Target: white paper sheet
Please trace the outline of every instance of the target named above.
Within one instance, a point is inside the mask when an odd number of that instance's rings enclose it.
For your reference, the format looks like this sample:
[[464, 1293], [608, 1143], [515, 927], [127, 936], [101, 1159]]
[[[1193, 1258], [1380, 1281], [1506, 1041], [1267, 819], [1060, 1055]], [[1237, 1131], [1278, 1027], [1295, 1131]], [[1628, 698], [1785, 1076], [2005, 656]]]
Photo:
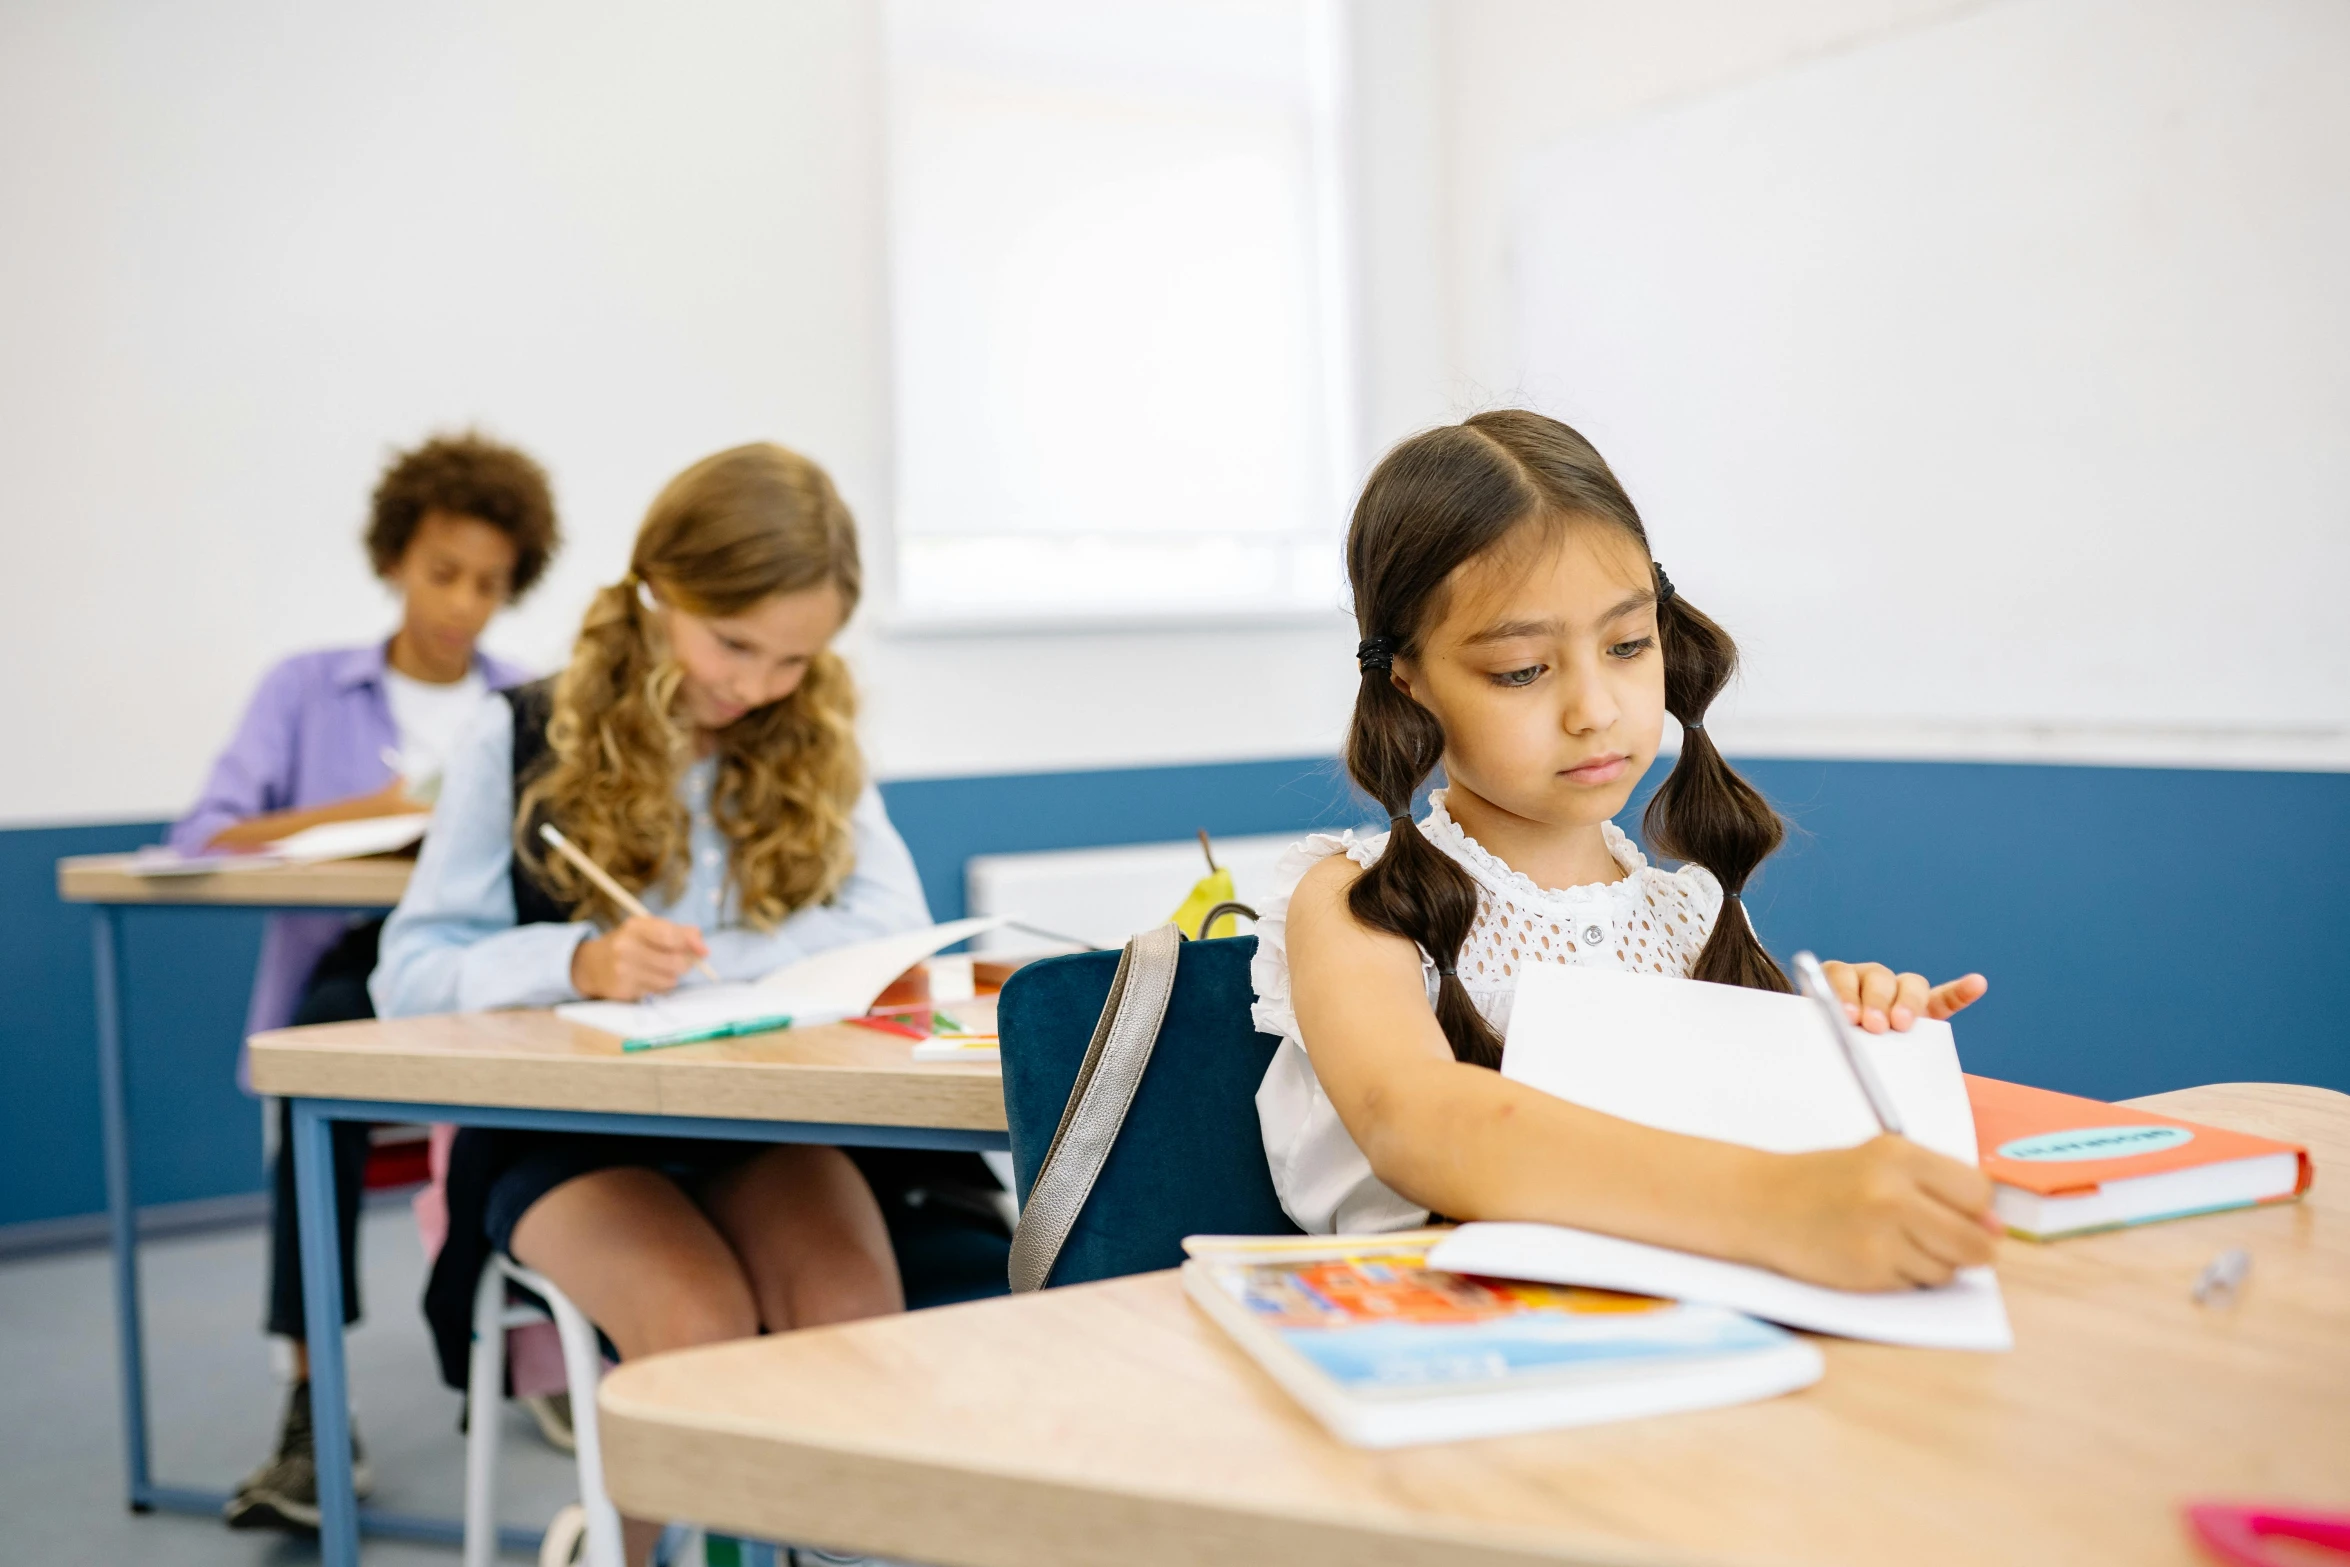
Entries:
[[[1877, 1124], [1816, 1003], [1804, 997], [1616, 971], [1538, 963], [1522, 970], [1503, 1059], [1503, 1075], [1583, 1105], [1651, 1126], [1779, 1153], [1853, 1146], [1876, 1134]], [[1977, 1163], [1975, 1132], [1952, 1029], [1947, 1022], [1922, 1020], [1905, 1032], [1857, 1036], [1894, 1100], [1910, 1140], [1971, 1164]]]
[[398, 851], [422, 840], [430, 819], [427, 813], [402, 814], [319, 824], [268, 844], [266, 853], [282, 861], [298, 864], [357, 858]]
[[183, 856], [165, 846], [150, 845], [139, 848], [125, 868], [129, 874], [143, 878], [200, 877], [234, 869], [268, 866], [280, 863], [274, 856], [264, 854], [224, 853]]
[[842, 1018], [868, 1010], [892, 981], [922, 959], [971, 936], [1003, 925], [1001, 917], [979, 916], [823, 951], [766, 975], [756, 983], [761, 990], [786, 997], [812, 1012], [829, 1011]]
[[1964, 1269], [1949, 1285], [1927, 1290], [1848, 1292], [1810, 1285], [1767, 1270], [1559, 1226], [1510, 1223], [1475, 1223], [1463, 1226], [1430, 1253], [1430, 1266], [1453, 1272], [1606, 1288], [1725, 1306], [1789, 1326], [1836, 1335], [1917, 1347], [1993, 1351], [2012, 1348], [2012, 1334], [1994, 1272], [1986, 1267]]
[[756, 982], [693, 985], [639, 1002], [585, 1001], [556, 1006], [558, 1017], [633, 1041], [663, 1039], [743, 1023], [788, 1019], [797, 1027], [833, 1022], [866, 1013], [891, 982], [928, 955], [1003, 922], [993, 917], [974, 917], [827, 950], [774, 971]]
[[848, 1014], [798, 1015], [756, 985], [740, 983], [697, 984], [638, 1002], [586, 1001], [558, 1005], [554, 1010], [559, 1018], [621, 1036], [625, 1041], [666, 1040], [735, 1025], [763, 1021], [780, 1028], [788, 1023], [807, 1025], [835, 1021]]

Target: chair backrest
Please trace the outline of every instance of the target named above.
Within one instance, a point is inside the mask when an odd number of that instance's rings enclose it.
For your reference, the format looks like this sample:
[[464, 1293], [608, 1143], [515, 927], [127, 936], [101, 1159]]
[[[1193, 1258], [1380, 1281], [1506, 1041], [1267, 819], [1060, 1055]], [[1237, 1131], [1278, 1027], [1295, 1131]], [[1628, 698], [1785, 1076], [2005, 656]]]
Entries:
[[[1189, 1234], [1296, 1234], [1270, 1183], [1253, 1096], [1279, 1040], [1252, 1027], [1249, 967], [1255, 936], [1184, 943], [1160, 1036], [1119, 1136], [1054, 1266], [1047, 1284], [1068, 1284], [1175, 1266], [1182, 1260], [1181, 1239]], [[1054, 1136], [1112, 982], [1120, 954], [1112, 950], [1044, 960], [1019, 969], [1003, 989], [998, 1016], [1006, 1107], [1017, 1185], [1025, 1201]]]

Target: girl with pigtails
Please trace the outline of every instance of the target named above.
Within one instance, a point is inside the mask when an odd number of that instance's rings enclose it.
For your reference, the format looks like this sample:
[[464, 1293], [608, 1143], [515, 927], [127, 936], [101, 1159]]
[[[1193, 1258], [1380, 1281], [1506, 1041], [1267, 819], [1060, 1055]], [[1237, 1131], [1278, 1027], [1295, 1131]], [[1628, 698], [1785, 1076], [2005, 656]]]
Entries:
[[[856, 746], [852, 678], [830, 645], [857, 604], [861, 579], [855, 524], [824, 471], [777, 445], [747, 445], [706, 458], [672, 480], [650, 506], [624, 575], [592, 600], [567, 669], [485, 710], [452, 753], [417, 871], [385, 931], [370, 988], [381, 1017], [596, 999], [632, 1000], [692, 983], [705, 963], [723, 980], [750, 980], [815, 951], [931, 923], [912, 858], [887, 817]], [[468, 1129], [459, 1132], [448, 1169], [449, 1230], [425, 1294], [445, 1381], [464, 1387], [474, 1286], [493, 1247], [555, 1282], [629, 1361], [662, 1350], [897, 1311], [904, 1304], [883, 1203], [900, 1199], [908, 1161], [824, 1147]], [[540, 841], [539, 824], [551, 823], [651, 910], [631, 916]], [[627, 1520], [627, 1560], [645, 1562], [659, 1530]]]
[[[1978, 1170], [1889, 1135], [1836, 1152], [1770, 1154], [1631, 1124], [1525, 1087], [1496, 1071], [1520, 971], [1531, 963], [1590, 965], [1781, 991], [1791, 988], [1746, 919], [1739, 893], [1782, 836], [1780, 820], [1709, 742], [1703, 718], [1737, 664], [1729, 635], [1681, 596], [1651, 555], [1639, 514], [1596, 449], [1563, 423], [1528, 412], [1501, 410], [1406, 439], [1377, 466], [1356, 508], [1346, 547], [1363, 675], [1345, 751], [1352, 778], [1391, 814], [1386, 835], [1314, 835], [1289, 853], [1259, 926], [1254, 1021], [1283, 1040], [1256, 1097], [1269, 1164], [1285, 1209], [1308, 1232], [1386, 1230], [1448, 1217], [1556, 1222], [1774, 1268], [1813, 1282], [1864, 1290], [1937, 1283], [1992, 1254], [1991, 1184]], [[1825, 965], [1854, 1022], [1874, 1032], [1950, 1015], [1985, 993], [1977, 974], [1938, 986], [1875, 964]], [[1612, 821], [1658, 754], [1667, 712], [1683, 729], [1681, 755], [1646, 809], [1646, 838], [1684, 868], [1654, 868]], [[1445, 781], [1420, 821], [1410, 815], [1416, 792], [1441, 767]]]

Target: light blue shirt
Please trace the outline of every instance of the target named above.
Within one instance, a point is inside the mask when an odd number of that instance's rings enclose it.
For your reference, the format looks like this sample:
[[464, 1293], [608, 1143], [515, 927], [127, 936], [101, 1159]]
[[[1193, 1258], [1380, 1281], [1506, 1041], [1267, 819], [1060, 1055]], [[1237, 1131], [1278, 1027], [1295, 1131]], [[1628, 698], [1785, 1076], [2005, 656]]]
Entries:
[[[386, 1018], [505, 1007], [549, 1005], [579, 998], [570, 978], [574, 950], [603, 927], [586, 921], [517, 925], [510, 875], [515, 804], [512, 773], [512, 710], [503, 700], [486, 705], [451, 753], [415, 875], [383, 931], [379, 961], [368, 986], [379, 1016]], [[708, 811], [716, 763], [704, 758], [681, 780], [680, 795], [690, 814], [690, 873], [677, 899], [663, 903], [654, 888], [643, 899], [652, 914], [703, 930], [713, 966], [725, 981], [748, 981], [816, 951], [932, 924], [911, 855], [888, 819], [878, 791], [868, 784], [851, 812], [855, 866], [830, 903], [802, 908], [767, 933], [742, 925], [728, 877], [728, 845]]]

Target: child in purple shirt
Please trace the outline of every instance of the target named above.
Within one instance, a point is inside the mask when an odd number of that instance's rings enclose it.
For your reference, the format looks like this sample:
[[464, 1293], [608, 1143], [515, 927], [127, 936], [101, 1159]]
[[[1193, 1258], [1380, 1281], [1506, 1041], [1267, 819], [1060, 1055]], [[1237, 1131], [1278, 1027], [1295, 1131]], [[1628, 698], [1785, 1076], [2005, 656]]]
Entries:
[[[384, 642], [294, 655], [265, 675], [229, 745], [216, 760], [199, 799], [168, 840], [181, 853], [246, 851], [320, 823], [428, 810], [445, 754], [480, 702], [527, 679], [525, 672], [481, 653], [476, 641], [492, 616], [535, 584], [560, 543], [553, 502], [543, 469], [521, 452], [471, 434], [433, 439], [391, 460], [374, 493], [365, 542], [375, 573], [401, 597], [401, 624]], [[283, 1111], [273, 1174], [273, 1237], [268, 1329], [291, 1342], [296, 1379], [274, 1456], [245, 1481], [224, 1512], [230, 1527], [317, 1527], [306, 1353], [288, 1131]], [[365, 990], [383, 921], [324, 915], [276, 915], [267, 926], [247, 1020], [247, 1032], [373, 1015]], [[336, 1122], [334, 1164], [347, 1319], [357, 1319], [356, 1223], [370, 1128]]]

